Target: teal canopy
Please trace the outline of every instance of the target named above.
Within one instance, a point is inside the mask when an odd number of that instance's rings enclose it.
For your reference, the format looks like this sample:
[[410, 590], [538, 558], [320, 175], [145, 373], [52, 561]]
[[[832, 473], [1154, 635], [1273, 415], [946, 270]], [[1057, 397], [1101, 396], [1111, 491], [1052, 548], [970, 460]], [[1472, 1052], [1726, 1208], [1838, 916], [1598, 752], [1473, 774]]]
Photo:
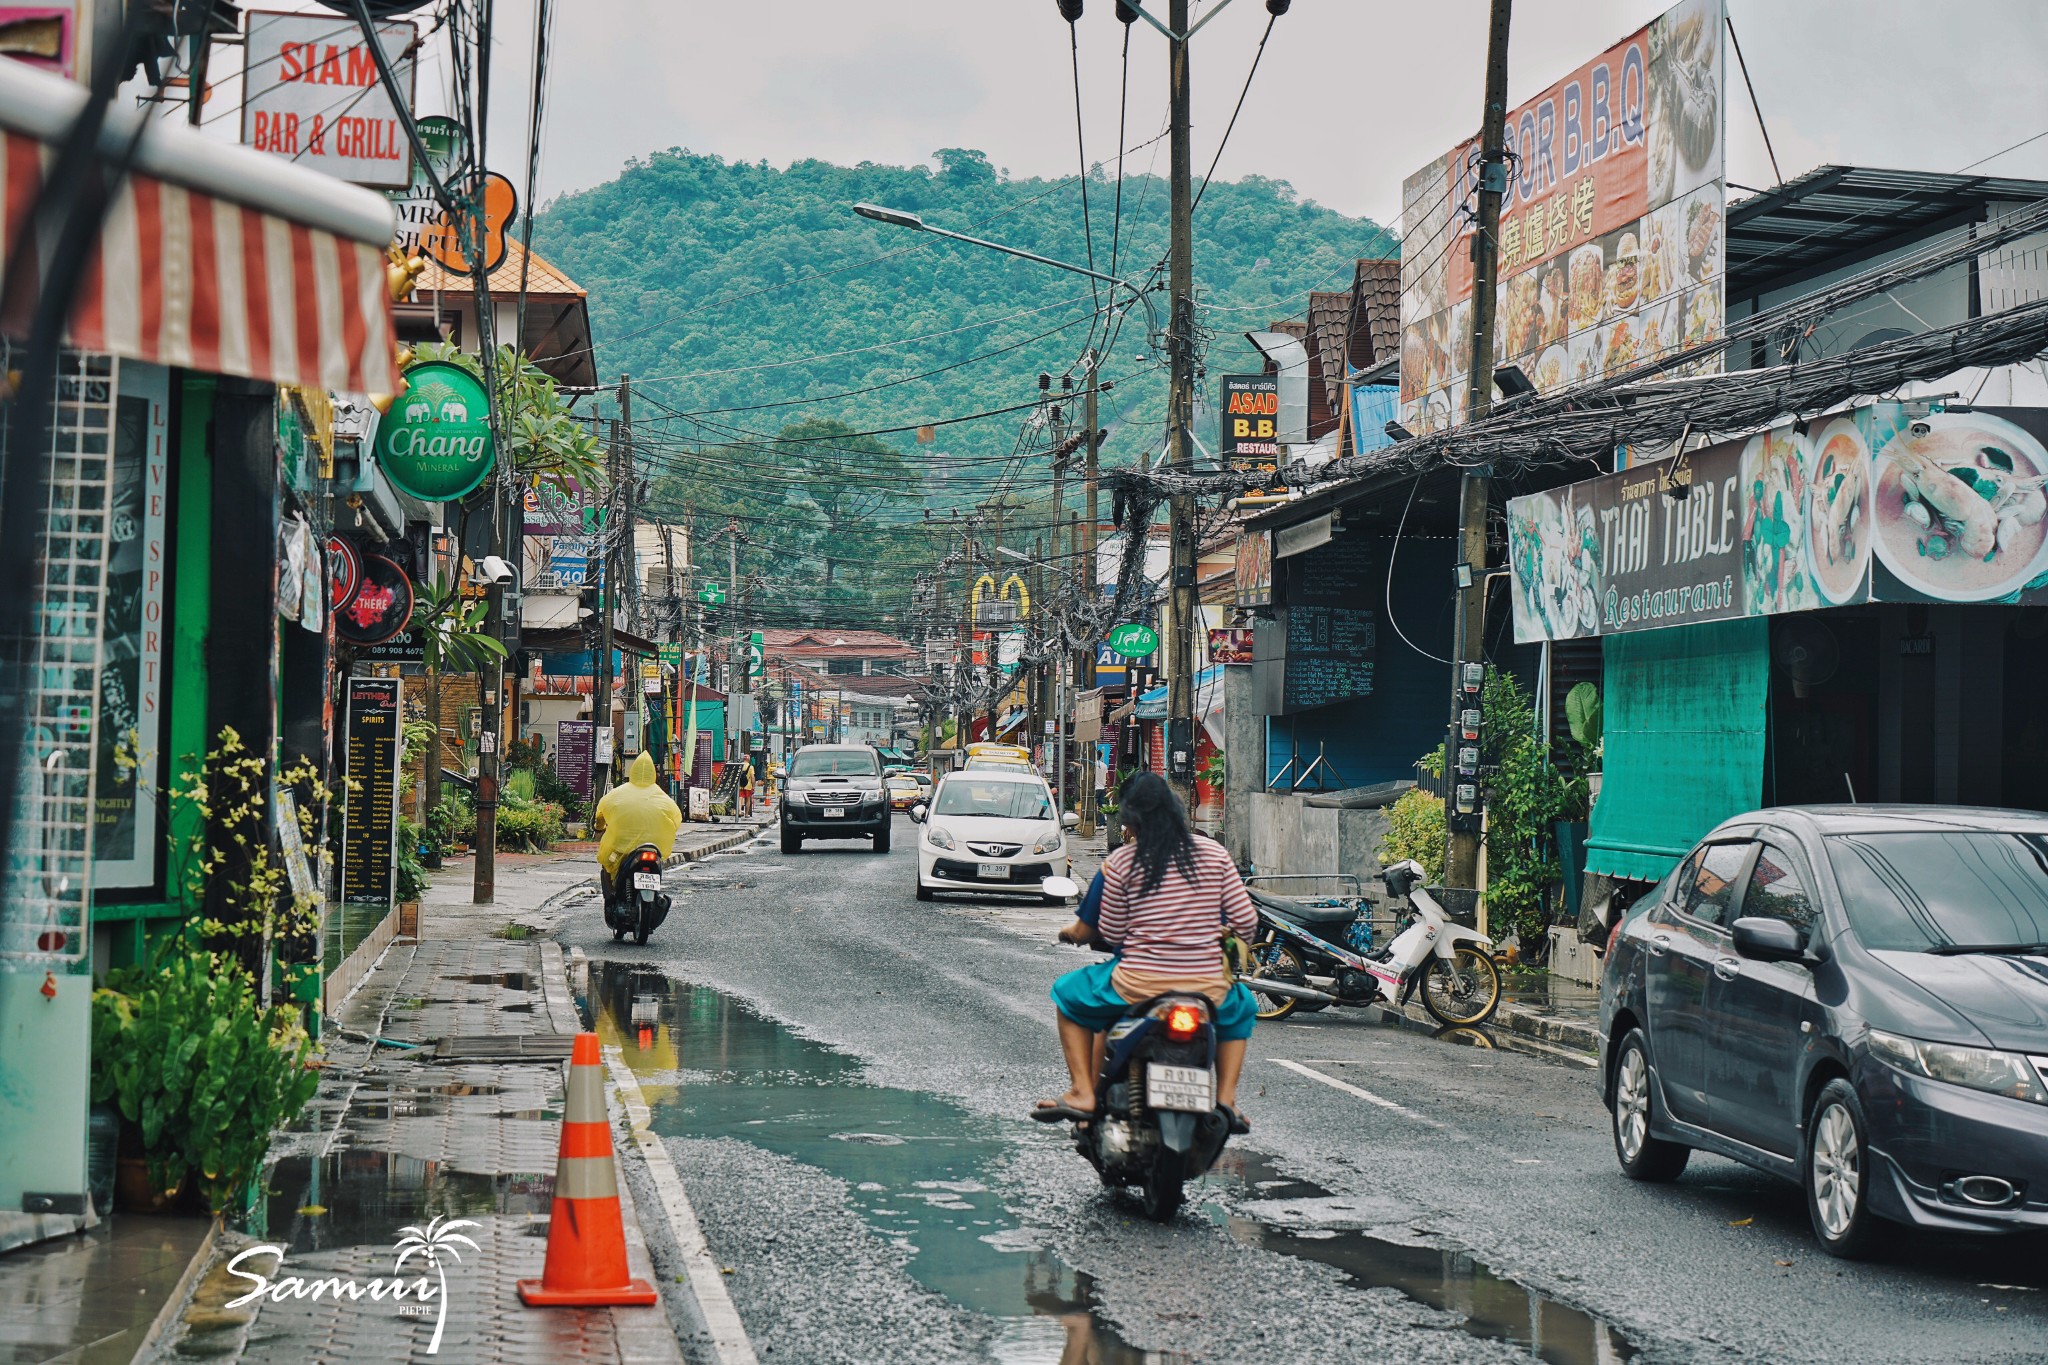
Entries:
[[1755, 808], [1761, 799], [1769, 664], [1767, 620], [1754, 618], [1606, 636], [1602, 691], [1604, 730], [1603, 786], [1592, 815], [1586, 850], [1587, 870], [1627, 879], [1652, 880], [1662, 877], [1697, 840], [1720, 821]]

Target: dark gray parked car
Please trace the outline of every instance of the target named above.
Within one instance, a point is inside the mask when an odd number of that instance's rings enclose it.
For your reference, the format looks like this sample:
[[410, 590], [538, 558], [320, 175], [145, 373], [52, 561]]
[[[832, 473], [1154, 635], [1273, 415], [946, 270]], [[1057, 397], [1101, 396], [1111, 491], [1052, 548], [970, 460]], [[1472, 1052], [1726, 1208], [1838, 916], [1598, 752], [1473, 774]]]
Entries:
[[1885, 1223], [1977, 1232], [2048, 1228], [2048, 814], [1971, 808], [1845, 806], [1766, 809], [1722, 823], [1615, 926], [1601, 982], [1602, 1074], [1622, 1169], [1637, 1180], [1676, 1179], [1694, 1148], [1717, 1153], [1802, 1184], [1816, 1235], [1830, 1253], [1851, 1257], [1874, 1250]]
[[819, 744], [802, 747], [787, 762], [780, 814], [780, 836], [782, 853], [797, 853], [806, 838], [872, 837], [874, 850], [886, 853], [890, 847], [892, 815], [885, 789], [882, 763], [878, 752], [868, 745]]

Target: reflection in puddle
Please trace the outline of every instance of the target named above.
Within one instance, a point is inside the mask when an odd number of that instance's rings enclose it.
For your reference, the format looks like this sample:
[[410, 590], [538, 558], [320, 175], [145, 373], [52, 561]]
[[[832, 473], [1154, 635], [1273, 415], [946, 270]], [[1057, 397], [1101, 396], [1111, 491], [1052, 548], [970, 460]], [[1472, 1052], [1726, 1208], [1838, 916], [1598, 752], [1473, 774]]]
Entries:
[[697, 1138], [733, 1138], [802, 1162], [847, 1182], [853, 1207], [876, 1233], [912, 1254], [907, 1270], [916, 1280], [957, 1304], [999, 1320], [995, 1360], [1100, 1365], [1169, 1365], [1183, 1357], [1136, 1350], [1094, 1315], [1093, 1283], [1042, 1247], [1006, 1208], [992, 1184], [1014, 1136], [1008, 1125], [977, 1116], [930, 1095], [865, 1084], [858, 1060], [792, 1033], [710, 988], [686, 986], [628, 964], [596, 962], [589, 983], [596, 1030], [640, 1077], [659, 1134]]
[[[1041, 1245], [993, 1187], [1019, 1126], [979, 1116], [932, 1095], [866, 1084], [858, 1059], [798, 1036], [713, 989], [679, 983], [627, 963], [595, 962], [586, 984], [596, 1029], [639, 1076], [660, 1134], [733, 1138], [796, 1160], [846, 1181], [852, 1204], [872, 1230], [913, 1255], [907, 1269], [918, 1281], [962, 1306], [999, 1319], [995, 1360], [1129, 1365], [1185, 1358], [1135, 1349], [1097, 1315], [1094, 1284]], [[1344, 1200], [1311, 1183], [1288, 1178], [1255, 1152], [1231, 1148], [1201, 1191], [1212, 1199], [1201, 1209], [1241, 1242], [1336, 1268], [1359, 1287], [1391, 1287], [1432, 1306], [1463, 1315], [1466, 1332], [1524, 1346], [1554, 1365], [1602, 1365], [1631, 1358], [1633, 1350], [1610, 1325], [1504, 1280], [1461, 1252], [1389, 1242], [1357, 1229], [1367, 1199]]]

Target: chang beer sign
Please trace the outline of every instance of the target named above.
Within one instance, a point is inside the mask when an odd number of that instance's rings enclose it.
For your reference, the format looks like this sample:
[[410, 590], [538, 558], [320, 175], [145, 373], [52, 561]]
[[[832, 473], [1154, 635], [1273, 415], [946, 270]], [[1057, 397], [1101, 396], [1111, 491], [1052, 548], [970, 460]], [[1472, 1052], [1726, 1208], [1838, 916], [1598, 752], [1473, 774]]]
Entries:
[[492, 471], [495, 453], [488, 417], [488, 399], [481, 381], [467, 369], [445, 360], [416, 363], [405, 372], [407, 388], [380, 425], [375, 445], [378, 463], [393, 484], [409, 495], [427, 502], [457, 501], [478, 487]]

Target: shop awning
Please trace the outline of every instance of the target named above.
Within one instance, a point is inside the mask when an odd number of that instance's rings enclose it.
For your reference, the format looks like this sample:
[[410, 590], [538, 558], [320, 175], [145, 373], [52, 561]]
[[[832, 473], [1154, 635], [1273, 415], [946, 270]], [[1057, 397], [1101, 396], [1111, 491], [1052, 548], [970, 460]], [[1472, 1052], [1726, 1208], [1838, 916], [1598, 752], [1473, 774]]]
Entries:
[[[214, 373], [340, 392], [389, 393], [395, 389], [393, 327], [382, 253], [392, 240], [393, 216], [384, 197], [269, 155], [219, 141], [156, 117], [138, 142], [132, 169], [115, 196], [75, 300], [66, 340], [80, 349]], [[0, 258], [9, 253], [27, 224], [56, 149], [88, 97], [82, 86], [11, 60], [0, 60]], [[111, 154], [128, 147], [144, 114], [118, 106], [109, 112], [101, 144]], [[10, 299], [1, 324], [10, 335], [24, 335], [33, 305], [33, 287]]]
[[1664, 875], [1697, 840], [1720, 821], [1755, 808], [1761, 799], [1769, 664], [1767, 620], [1751, 618], [1683, 627], [1622, 633], [1605, 640], [1602, 696], [1604, 719], [1603, 785], [1592, 815], [1585, 856], [1588, 870], [1626, 879], [1653, 880]]

